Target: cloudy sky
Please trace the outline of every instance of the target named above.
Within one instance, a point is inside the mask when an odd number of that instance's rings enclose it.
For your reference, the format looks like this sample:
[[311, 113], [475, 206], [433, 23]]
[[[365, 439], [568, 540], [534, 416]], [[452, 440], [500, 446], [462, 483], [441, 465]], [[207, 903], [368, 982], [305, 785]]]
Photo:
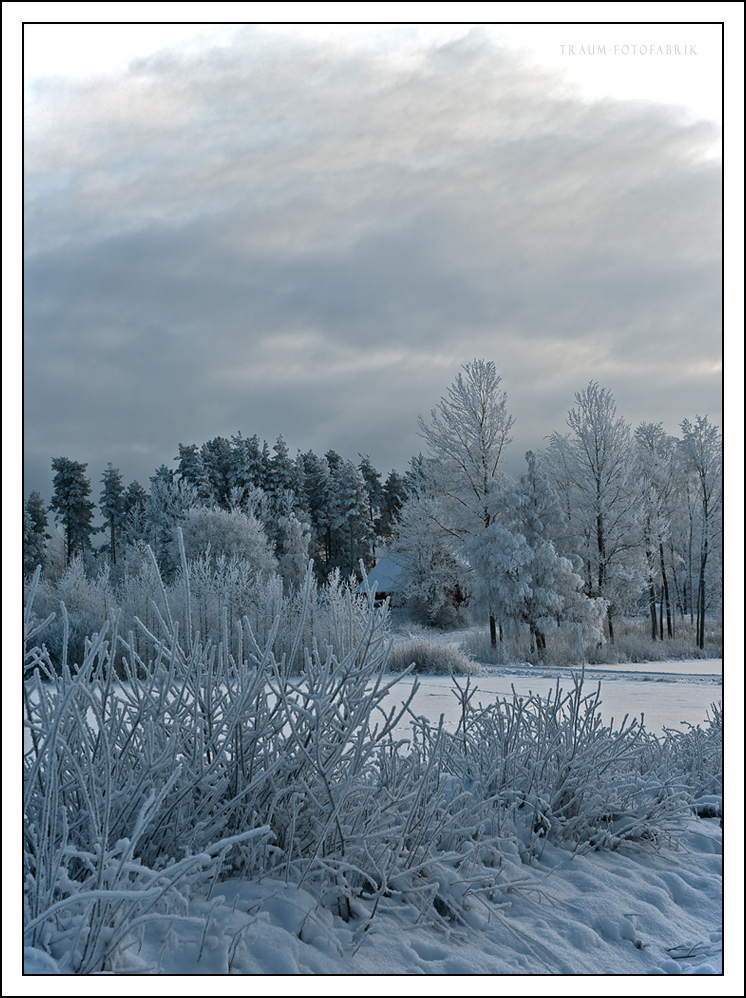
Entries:
[[367, 453], [384, 474], [422, 448], [416, 415], [432, 410], [462, 365], [475, 357], [496, 361], [516, 424], [507, 469], [520, 472], [524, 452], [563, 424], [575, 392], [594, 379], [614, 393], [620, 413], [632, 423], [661, 421], [669, 432], [699, 412], [721, 422], [720, 26], [708, 24], [353, 26], [27, 24], [25, 35], [25, 490], [51, 495], [51, 458], [62, 455], [88, 463], [96, 498], [107, 461], [147, 486], [157, 464], [172, 462], [179, 445], [235, 434], [284, 437], [292, 451], [337, 449], [345, 458]]

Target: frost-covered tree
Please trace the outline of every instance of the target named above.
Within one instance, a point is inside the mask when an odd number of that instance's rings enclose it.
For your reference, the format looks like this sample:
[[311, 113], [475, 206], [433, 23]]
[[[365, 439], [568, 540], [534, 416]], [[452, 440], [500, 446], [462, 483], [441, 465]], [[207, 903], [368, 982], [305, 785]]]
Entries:
[[232, 450], [230, 441], [223, 437], [217, 437], [201, 446], [200, 453], [209, 483], [211, 499], [224, 508], [228, 508], [228, 496], [231, 488]]
[[125, 525], [127, 512], [124, 488], [120, 471], [109, 462], [101, 480], [103, 487], [100, 495], [99, 506], [105, 521], [104, 530], [108, 530], [109, 536], [108, 550], [113, 564], [116, 564], [117, 547], [120, 540], [121, 533]]
[[704, 648], [705, 630], [705, 616], [707, 607], [706, 590], [706, 570], [712, 547], [713, 531], [717, 530], [722, 507], [722, 438], [718, 427], [710, 423], [708, 417], [696, 416], [694, 425], [686, 418], [681, 425], [683, 436], [681, 447], [687, 467], [695, 483], [700, 528], [699, 532], [698, 573], [696, 596], [697, 643], [700, 648]]
[[378, 533], [377, 525], [383, 512], [384, 506], [384, 494], [381, 482], [381, 473], [376, 470], [368, 456], [358, 455], [361, 457], [358, 467], [363, 477], [368, 497], [368, 506], [370, 518], [370, 526], [373, 539], [373, 554], [375, 557], [375, 540]]
[[23, 562], [25, 576], [31, 576], [38, 565], [44, 566], [46, 559], [46, 553], [47, 541], [52, 538], [47, 532], [48, 520], [47, 511], [41, 496], [38, 491], [32, 491], [24, 504]]
[[146, 532], [146, 515], [147, 493], [136, 479], [125, 489], [124, 500], [126, 513], [123, 531], [123, 536], [126, 543], [131, 544], [142, 540]]
[[178, 525], [182, 531], [187, 559], [196, 560], [208, 553], [216, 557], [223, 556], [227, 559], [238, 559], [248, 563], [252, 570], [266, 577], [277, 570], [277, 563], [261, 523], [253, 516], [238, 510], [227, 511], [217, 507], [210, 508], [200, 506], [186, 510], [180, 518]]
[[614, 641], [613, 614], [623, 603], [625, 594], [635, 590], [642, 578], [636, 554], [638, 543], [637, 519], [639, 506], [634, 469], [634, 454], [629, 424], [616, 414], [616, 406], [612, 393], [591, 381], [586, 388], [575, 395], [576, 406], [568, 412], [567, 423], [572, 432], [565, 436], [553, 433], [546, 457], [552, 471], [555, 485], [562, 496], [570, 525], [574, 530], [583, 559], [587, 595], [607, 599], [607, 620], [610, 640]]
[[177, 562], [176, 550], [173, 541], [175, 528], [182, 519], [187, 509], [200, 505], [200, 499], [193, 488], [185, 481], [176, 482], [173, 471], [162, 464], [150, 478], [151, 490], [146, 502], [146, 538], [153, 550], [164, 573], [168, 575], [176, 568]]
[[[440, 497], [445, 519], [441, 525], [451, 533], [455, 543], [465, 544], [477, 538], [495, 523], [497, 518], [496, 495], [501, 491], [504, 481], [499, 465], [505, 449], [510, 442], [509, 434], [515, 420], [507, 413], [507, 394], [500, 388], [501, 380], [492, 361], [475, 360], [465, 366], [432, 413], [429, 422], [419, 417], [420, 432], [431, 452], [431, 461], [420, 461], [419, 472], [427, 481], [429, 490]], [[496, 617], [490, 609], [489, 618], [491, 641], [496, 645]]]
[[[673, 638], [673, 622], [664, 547], [670, 531], [676, 496], [676, 441], [664, 432], [662, 425], [643, 422], [637, 428], [634, 435], [637, 487], [639, 498], [638, 510], [647, 567], [648, 606], [650, 615], [652, 640], [663, 639], [663, 611], [665, 605], [668, 637]], [[660, 581], [660, 620], [656, 616], [656, 581]]]
[[279, 541], [277, 547], [277, 554], [279, 565], [279, 571], [284, 583], [288, 586], [297, 590], [302, 587], [308, 567], [311, 536], [311, 528], [309, 523], [299, 518], [293, 510], [289, 509], [286, 513], [280, 516], [278, 521], [279, 531]]
[[367, 565], [371, 564], [371, 555], [374, 537], [371, 521], [368, 493], [363, 475], [353, 462], [341, 460], [331, 471], [331, 489], [328, 506], [331, 535], [331, 568], [339, 568], [346, 576], [359, 572], [359, 562], [361, 558]]
[[277, 439], [272, 449], [273, 453], [268, 466], [265, 488], [274, 499], [276, 504], [280, 504], [283, 496], [288, 490], [292, 490], [294, 474], [293, 462], [290, 456], [289, 449], [281, 434]]
[[440, 499], [432, 495], [414, 494], [401, 507], [396, 536], [392, 539], [385, 552], [387, 557], [402, 569], [399, 581], [402, 589], [402, 597], [409, 613], [415, 618], [436, 626], [450, 626], [456, 622], [457, 607], [466, 600], [471, 587], [472, 572], [468, 564], [462, 559], [454, 555], [452, 535], [440, 525], [445, 518]]
[[331, 567], [332, 551], [331, 516], [330, 502], [332, 486], [331, 470], [327, 458], [317, 456], [312, 450], [302, 455], [305, 475], [305, 488], [313, 534], [311, 543], [314, 559], [321, 574], [326, 574], [327, 566]]
[[[542, 470], [537, 456], [529, 450], [526, 455], [528, 468], [517, 483], [508, 489], [504, 501], [508, 521], [515, 537], [523, 537], [530, 552], [530, 561], [524, 561], [520, 543], [514, 539], [509, 545], [503, 537], [502, 544], [512, 555], [513, 561], [522, 561], [530, 577], [528, 587], [523, 587], [518, 599], [513, 602], [517, 618], [528, 624], [531, 640], [531, 651], [535, 648], [541, 657], [546, 647], [546, 636], [563, 623], [579, 623], [598, 640], [601, 636], [599, 630], [605, 611], [605, 601], [590, 599], [583, 594], [583, 580], [574, 570], [572, 561], [558, 553], [555, 541], [561, 544], [566, 532], [566, 523], [559, 497]], [[500, 561], [500, 572], [505, 572]]]
[[259, 440], [256, 434], [246, 440], [240, 432], [231, 438], [231, 448], [227, 474], [229, 487], [245, 490], [265, 487], [265, 477]]
[[52, 468], [56, 473], [53, 480], [54, 492], [49, 508], [55, 512], [55, 519], [64, 526], [66, 541], [66, 556], [68, 564], [77, 553], [82, 553], [90, 548], [90, 538], [94, 530], [92, 526], [93, 512], [95, 505], [90, 499], [91, 485], [85, 474], [87, 464], [76, 462], [63, 456], [52, 460]]
[[179, 443], [178, 447], [179, 453], [176, 458], [179, 462], [177, 473], [179, 480], [189, 484], [196, 494], [205, 504], [209, 504], [213, 491], [209, 476], [200, 450], [196, 444], [184, 445]]
[[400, 517], [402, 507], [407, 497], [407, 492], [404, 478], [394, 469], [389, 474], [383, 486], [383, 503], [380, 515], [376, 522], [376, 533], [385, 541], [395, 533]]
[[531, 570], [534, 554], [523, 535], [511, 531], [493, 520], [479, 535], [470, 537], [464, 545], [464, 552], [474, 573], [473, 586], [473, 602], [476, 607], [484, 609], [489, 615], [491, 626], [491, 644], [496, 647], [496, 637], [492, 631], [493, 621], [510, 619], [517, 620], [526, 619], [525, 607], [531, 595]]

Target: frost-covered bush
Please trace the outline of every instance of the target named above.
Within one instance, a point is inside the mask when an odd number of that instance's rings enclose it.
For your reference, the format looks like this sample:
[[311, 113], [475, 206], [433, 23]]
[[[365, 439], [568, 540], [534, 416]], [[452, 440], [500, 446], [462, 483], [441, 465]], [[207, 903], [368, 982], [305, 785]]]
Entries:
[[681, 730], [665, 729], [662, 736], [651, 738], [640, 764], [642, 770], [656, 771], [660, 778], [677, 785], [683, 789], [696, 812], [704, 816], [722, 816], [723, 772], [723, 719], [722, 704], [712, 703], [705, 727], [688, 724]]
[[[215, 557], [224, 556], [227, 560], [236, 559], [245, 562], [251, 572], [266, 578], [277, 570], [277, 563], [263, 527], [257, 518], [238, 509], [226, 510], [216, 507], [197, 506], [185, 512], [176, 530], [181, 530], [187, 558], [193, 561], [203, 557], [208, 551]], [[178, 538], [175, 537], [175, 546], [178, 551]]]
[[[206, 897], [222, 877], [277, 877], [305, 888], [333, 913], [350, 919], [364, 899], [366, 920], [413, 905], [423, 920], [469, 925], [471, 906], [500, 907], [510, 886], [501, 879], [502, 854], [518, 850], [527, 862], [550, 839], [569, 848], [619, 848], [627, 841], [659, 842], [700, 796], [710, 767], [717, 766], [712, 743], [683, 732], [675, 754], [681, 764], [666, 769], [665, 748], [633, 723], [614, 730], [601, 723], [598, 693], [586, 694], [579, 676], [570, 692], [509, 699], [476, 709], [470, 681], [458, 689], [463, 716], [453, 735], [421, 718], [414, 719], [409, 740], [401, 726], [417, 687], [397, 697], [398, 676], [387, 673], [387, 611], [369, 596], [364, 612], [341, 583], [315, 592], [334, 624], [336, 644], [305, 640], [315, 583], [309, 568], [294, 627], [282, 639], [284, 654], [275, 654], [284, 611], [276, 615], [267, 639], [260, 642], [247, 616], [231, 639], [225, 610], [219, 639], [202, 638], [182, 548], [182, 620], [173, 611], [171, 596], [154, 567], [156, 630], [138, 624], [153, 657], [143, 659], [117, 611], [85, 643], [82, 661], [73, 663], [64, 651], [57, 669], [38, 640], [48, 622], [33, 614], [38, 571], [31, 583], [25, 621], [24, 864], [25, 944], [47, 953], [72, 973], [118, 970], [122, 953], [150, 921], [194, 920], [188, 901]], [[689, 784], [683, 770], [696, 762], [697, 772]], [[115, 655], [124, 674], [117, 679]]]
[[53, 664], [59, 669], [65, 649], [69, 661], [81, 662], [85, 654], [85, 639], [99, 629], [108, 618], [109, 613], [117, 604], [116, 592], [110, 582], [109, 566], [105, 563], [95, 577], [91, 578], [86, 571], [83, 559], [77, 555], [64, 570], [57, 581], [33, 582], [36, 613], [45, 617], [54, 612], [55, 618], [44, 630], [43, 639]]
[[388, 661], [389, 669], [393, 672], [400, 672], [407, 668], [410, 664], [414, 664], [414, 671], [419, 674], [448, 675], [452, 674], [463, 675], [474, 674], [480, 671], [478, 665], [471, 659], [454, 643], [447, 643], [429, 638], [420, 638], [394, 644], [389, 652]]
[[574, 676], [574, 687], [565, 694], [558, 684], [544, 696], [513, 697], [476, 709], [471, 704], [470, 680], [459, 692], [463, 711], [457, 734], [448, 736], [450, 767], [485, 799], [499, 799], [500, 805], [493, 815], [498, 827], [505, 828], [506, 818], [522, 840], [526, 858], [541, 850], [546, 839], [579, 847], [616, 848], [626, 840], [659, 841], [670, 834], [677, 819], [687, 810], [687, 798], [680, 785], [661, 779], [659, 773], [638, 762], [644, 758], [650, 738], [636, 720], [615, 729], [603, 723], [600, 713], [600, 688], [587, 694], [581, 674]]

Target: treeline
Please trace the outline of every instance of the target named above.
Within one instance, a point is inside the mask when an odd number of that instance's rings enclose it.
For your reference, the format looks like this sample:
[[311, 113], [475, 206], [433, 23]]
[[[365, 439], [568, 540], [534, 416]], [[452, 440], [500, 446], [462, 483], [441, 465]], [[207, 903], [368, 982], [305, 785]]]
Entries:
[[[128, 548], [139, 543], [152, 546], [164, 575], [171, 576], [178, 562], [174, 536], [174, 527], [182, 524], [190, 549], [210, 542], [212, 554], [242, 555], [252, 549], [262, 568], [279, 570], [288, 583], [302, 581], [309, 558], [313, 558], [319, 578], [338, 568], [345, 576], [358, 572], [361, 558], [368, 568], [374, 563], [377, 548], [391, 537], [407, 492], [404, 478], [393, 469], [385, 480], [366, 456], [356, 464], [330, 449], [323, 457], [311, 451], [292, 457], [281, 435], [271, 449], [255, 435], [246, 439], [239, 433], [231, 438], [217, 437], [203, 444], [179, 445], [175, 471], [162, 464], [151, 477], [149, 492], [137, 481], [125, 486], [120, 470], [109, 464], [103, 474], [98, 505], [105, 525], [93, 527], [94, 509], [86, 465], [62, 456], [52, 461], [54, 494], [47, 512], [39, 492], [32, 492], [24, 507], [24, 571], [28, 575], [48, 561], [48, 512], [64, 527], [66, 564], [79, 554], [92, 565], [96, 554], [117, 565]], [[106, 541], [94, 552], [93, 539], [101, 531]], [[260, 552], [262, 535], [267, 543]]]
[[[543, 656], [548, 636], [562, 627], [577, 627], [596, 641], [615, 640], [615, 619], [646, 614], [651, 641], [671, 640], [684, 620], [694, 627], [696, 646], [705, 648], [707, 618], [720, 618], [722, 606], [722, 439], [707, 416], [681, 422], [681, 437], [667, 435], [660, 424], [643, 423], [634, 430], [617, 412], [612, 394], [594, 382], [578, 393], [566, 419], [568, 433], [552, 433], [542, 453], [527, 453], [527, 471], [515, 481], [502, 470], [513, 422], [493, 362], [475, 361], [466, 365], [420, 429], [428, 451], [413, 457], [406, 475], [391, 471], [385, 481], [367, 456], [354, 463], [331, 450], [321, 457], [310, 451], [292, 457], [282, 436], [271, 448], [255, 436], [217, 437], [203, 444], [179, 444], [176, 471], [162, 464], [150, 479], [149, 492], [136, 481], [126, 486], [118, 469], [109, 464], [103, 473], [98, 505], [105, 524], [93, 528], [94, 505], [86, 466], [63, 456], [52, 461], [54, 493], [48, 510], [36, 491], [27, 498], [24, 513], [24, 571], [29, 578], [40, 564], [48, 581], [60, 578], [68, 564], [80, 558], [90, 578], [105, 564], [114, 583], [141, 565], [144, 548], [149, 545], [168, 584], [180, 569], [179, 527], [187, 558], [242, 562], [263, 579], [279, 576], [289, 593], [301, 586], [310, 558], [320, 582], [336, 571], [345, 579], [373, 566], [383, 554], [399, 576], [394, 601], [420, 622], [448, 627], [480, 618], [489, 622], [493, 648], [508, 634], [526, 633], [531, 652]], [[51, 512], [64, 529], [64, 548], [47, 533]], [[101, 531], [104, 542], [94, 550], [93, 537]]]

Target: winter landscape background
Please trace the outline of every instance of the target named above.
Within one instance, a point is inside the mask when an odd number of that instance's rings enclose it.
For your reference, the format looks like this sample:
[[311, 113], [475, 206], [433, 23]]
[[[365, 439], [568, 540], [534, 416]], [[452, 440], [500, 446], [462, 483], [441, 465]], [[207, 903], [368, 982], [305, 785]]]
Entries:
[[[505, 27], [299, 29], [225, 25], [188, 37], [135, 34], [111, 52], [111, 68], [51, 63], [51, 41], [75, 40], [73, 25], [27, 28], [24, 570], [25, 894], [27, 973], [188, 973], [721, 974], [723, 516], [720, 417], [720, 171], [717, 115], [703, 85], [687, 105], [687, 79], [707, 80], [721, 55], [715, 25], [655, 25], [661, 53], [676, 37], [679, 106], [664, 85], [657, 100], [642, 100], [608, 51], [607, 86], [557, 60], [561, 37]], [[629, 47], [629, 25], [608, 41]]]

